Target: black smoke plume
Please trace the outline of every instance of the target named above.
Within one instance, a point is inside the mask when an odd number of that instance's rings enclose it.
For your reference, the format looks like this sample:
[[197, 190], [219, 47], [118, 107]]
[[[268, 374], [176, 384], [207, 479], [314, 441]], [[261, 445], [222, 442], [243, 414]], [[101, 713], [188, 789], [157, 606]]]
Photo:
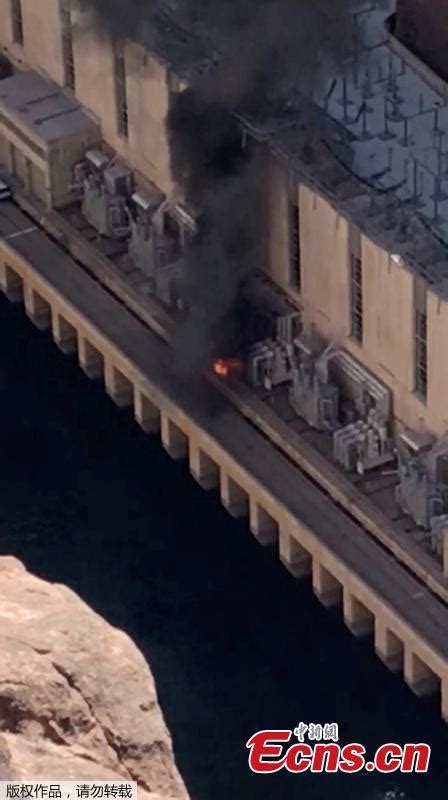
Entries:
[[173, 97], [167, 122], [170, 140], [173, 175], [188, 204], [199, 210], [199, 233], [186, 252], [187, 278], [184, 290], [189, 311], [180, 329], [177, 352], [191, 369], [201, 369], [213, 356], [244, 346], [245, 310], [240, 289], [254, 269], [262, 267], [269, 224], [267, 209], [268, 177], [259, 148], [250, 143], [243, 149], [242, 136], [232, 112], [261, 111], [267, 102], [299, 92], [307, 95], [323, 81], [342, 71], [356, 44], [355, 12], [365, 5], [361, 0], [170, 0], [82, 0], [114, 36], [148, 37], [149, 48], [153, 39], [149, 32], [158, 25], [160, 9], [170, 7], [181, 28], [205, 35], [209, 46], [217, 55], [212, 68], [193, 72], [189, 79], [189, 88]]

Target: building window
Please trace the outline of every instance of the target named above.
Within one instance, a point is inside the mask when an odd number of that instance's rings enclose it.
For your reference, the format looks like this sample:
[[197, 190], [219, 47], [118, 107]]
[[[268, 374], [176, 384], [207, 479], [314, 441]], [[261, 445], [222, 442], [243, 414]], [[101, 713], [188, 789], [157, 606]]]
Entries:
[[415, 276], [414, 283], [414, 380], [416, 393], [424, 400], [427, 395], [427, 288], [425, 280]]
[[129, 134], [128, 107], [127, 99], [126, 80], [125, 62], [123, 49], [123, 45], [117, 45], [115, 53], [114, 73], [115, 79], [116, 108], [117, 118], [117, 130], [119, 134], [127, 138]]
[[24, 38], [23, 33], [23, 24], [22, 5], [21, 0], [11, 0], [11, 8], [12, 30], [12, 34], [13, 42], [18, 44], [23, 45]]
[[61, 11], [62, 39], [62, 47], [64, 78], [64, 85], [74, 91], [75, 89], [75, 70], [73, 46], [73, 31], [70, 7], [70, 0], [63, 0]]
[[415, 389], [418, 394], [425, 398], [427, 394], [427, 317], [426, 313], [416, 309], [415, 316]]
[[289, 229], [290, 251], [290, 283], [296, 290], [300, 291], [301, 285], [301, 263], [300, 240], [300, 215], [298, 203], [290, 200], [289, 203]]
[[351, 278], [350, 282], [351, 288], [351, 335], [358, 343], [362, 344], [363, 338], [363, 299], [362, 276], [362, 260], [360, 256], [351, 255]]

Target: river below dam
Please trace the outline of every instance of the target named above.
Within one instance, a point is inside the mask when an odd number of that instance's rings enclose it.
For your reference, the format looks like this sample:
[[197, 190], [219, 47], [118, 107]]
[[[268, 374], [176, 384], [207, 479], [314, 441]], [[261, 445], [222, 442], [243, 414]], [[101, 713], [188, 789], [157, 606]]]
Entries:
[[[273, 550], [261, 549], [243, 524], [235, 521], [224, 512], [215, 493], [205, 494], [189, 476], [187, 465], [174, 463], [164, 452], [157, 437], [147, 437], [135, 424], [130, 413], [118, 411], [99, 385], [91, 384], [72, 359], [60, 355], [49, 335], [38, 333], [22, 313], [0, 297], [0, 399], [2, 415], [0, 434], [0, 553], [18, 556], [31, 571], [49, 580], [66, 583], [109, 622], [127, 631], [144, 653], [155, 676], [160, 702], [173, 738], [177, 761], [193, 800], [374, 800], [387, 797], [426, 800], [445, 796], [448, 779], [448, 729], [439, 718], [438, 699], [419, 701], [374, 655], [371, 641], [357, 641], [343, 625], [340, 610], [327, 612], [314, 597], [309, 582], [296, 582], [280, 564]], [[383, 742], [428, 742], [433, 750], [428, 775], [408, 776], [359, 773], [355, 775], [293, 775], [283, 772], [264, 777], [250, 773], [245, 742], [257, 730], [295, 727], [300, 722], [338, 722], [341, 742], [361, 742], [371, 752]]]

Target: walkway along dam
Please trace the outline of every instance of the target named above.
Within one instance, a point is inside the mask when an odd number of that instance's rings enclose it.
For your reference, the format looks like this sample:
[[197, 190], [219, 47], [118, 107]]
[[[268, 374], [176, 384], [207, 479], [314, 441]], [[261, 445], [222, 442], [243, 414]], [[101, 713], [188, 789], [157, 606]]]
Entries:
[[448, 722], [448, 608], [336, 505], [214, 389], [207, 387], [207, 397], [172, 372], [170, 347], [106, 291], [11, 201], [0, 206], [0, 276], [2, 289], [11, 302], [23, 303], [26, 313], [38, 328], [51, 330], [55, 342], [64, 353], [77, 355], [81, 367], [90, 378], [103, 380], [106, 391], [120, 408], [132, 408], [136, 420], [147, 433], [160, 434], [163, 446], [174, 459], [189, 459], [191, 473], [205, 490], [219, 489], [223, 504], [234, 517], [248, 516], [250, 529], [261, 545], [277, 545], [282, 564], [297, 578], [311, 576], [314, 592], [325, 606], [341, 605], [344, 621], [355, 636], [374, 635], [376, 653], [391, 670], [402, 671], [404, 680], [418, 696], [440, 691], [442, 717]]

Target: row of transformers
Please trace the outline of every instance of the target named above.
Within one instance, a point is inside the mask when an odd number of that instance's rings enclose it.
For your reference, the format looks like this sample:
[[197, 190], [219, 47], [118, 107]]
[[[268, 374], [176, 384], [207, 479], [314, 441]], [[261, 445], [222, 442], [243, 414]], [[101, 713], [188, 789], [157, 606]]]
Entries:
[[193, 217], [182, 205], [171, 202], [155, 188], [151, 190], [134, 191], [134, 182], [132, 173], [125, 165], [99, 150], [90, 150], [75, 168], [73, 187], [81, 202], [83, 216], [100, 236], [125, 241], [129, 256], [134, 266], [147, 276], [150, 282], [154, 296], [167, 307], [177, 306], [181, 302], [178, 287], [182, 272], [182, 263], [185, 244], [196, 231], [196, 223]]
[[[273, 393], [278, 386], [285, 387], [291, 408], [313, 428], [331, 434], [334, 460], [348, 472], [363, 473], [397, 460], [398, 470], [397, 503], [417, 524], [431, 533], [434, 550], [440, 549], [441, 533], [448, 523], [448, 438], [437, 441], [427, 434], [408, 431], [397, 436], [394, 431], [391, 392], [346, 350], [332, 346], [325, 347], [304, 336], [299, 313], [294, 310], [276, 315], [270, 338], [256, 342], [246, 356], [247, 379], [252, 386]], [[154, 296], [169, 308], [182, 303], [178, 287], [181, 281], [185, 246], [197, 231], [195, 219], [183, 205], [171, 202], [157, 190], [134, 191], [132, 174], [126, 166], [97, 150], [90, 150], [75, 168], [74, 188], [79, 193], [83, 215], [101, 236], [125, 240], [130, 260], [149, 278]]]
[[396, 499], [403, 512], [410, 516], [419, 527], [429, 531], [432, 549], [440, 554], [444, 531], [448, 525], [448, 437], [438, 441], [429, 433], [408, 431], [397, 433], [393, 421], [391, 391], [377, 379], [345, 349], [330, 345], [326, 347], [304, 335], [301, 330], [299, 313], [292, 313], [278, 320], [277, 328], [272, 337], [256, 343], [249, 354], [247, 366], [249, 382], [257, 389], [261, 388], [269, 394], [275, 392], [276, 387], [282, 387], [286, 390], [290, 407], [313, 428], [328, 433], [332, 437], [333, 458], [345, 471], [361, 474], [393, 462], [397, 463], [398, 481], [396, 489]]

